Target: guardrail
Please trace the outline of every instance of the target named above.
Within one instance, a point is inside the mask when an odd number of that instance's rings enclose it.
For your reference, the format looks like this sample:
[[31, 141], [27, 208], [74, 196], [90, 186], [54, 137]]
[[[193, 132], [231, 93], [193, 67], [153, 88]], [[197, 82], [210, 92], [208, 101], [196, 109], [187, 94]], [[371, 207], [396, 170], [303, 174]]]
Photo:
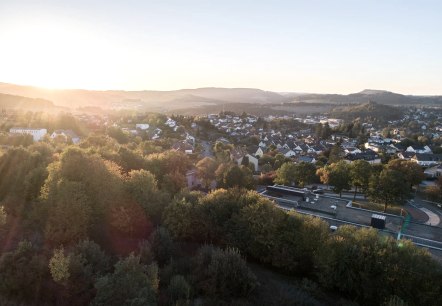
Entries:
[[438, 241], [420, 237], [414, 236], [412, 235], [402, 234], [402, 238], [403, 237], [412, 241], [414, 244], [432, 249], [442, 251], [442, 241]]

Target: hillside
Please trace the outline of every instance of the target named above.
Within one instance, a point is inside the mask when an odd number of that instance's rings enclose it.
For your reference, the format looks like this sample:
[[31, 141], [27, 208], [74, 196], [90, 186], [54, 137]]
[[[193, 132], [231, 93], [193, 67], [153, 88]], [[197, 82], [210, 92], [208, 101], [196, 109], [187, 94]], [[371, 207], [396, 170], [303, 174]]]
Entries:
[[0, 92], [7, 94], [48, 100], [57, 105], [73, 108], [84, 107], [121, 108], [167, 112], [190, 108], [202, 108], [218, 109], [220, 105], [235, 104], [243, 103], [257, 105], [280, 105], [290, 103], [344, 104], [352, 103], [356, 104], [371, 101], [387, 105], [442, 105], [442, 96], [418, 96], [404, 95], [381, 90], [364, 90], [360, 92], [347, 95], [333, 94], [298, 93], [279, 93], [250, 88], [208, 88], [186, 89], [167, 91], [155, 91], [151, 90], [135, 91], [110, 90], [104, 91], [75, 89], [57, 90], [51, 90], [28, 86], [0, 83]]
[[427, 105], [442, 104], [442, 96], [422, 96], [404, 95], [382, 90], [366, 89], [360, 92], [347, 95], [331, 94], [304, 94], [293, 96], [294, 100], [299, 102], [318, 103], [334, 103], [338, 104], [345, 103], [365, 103], [369, 101], [375, 101], [378, 103], [386, 105], [410, 105], [425, 104]]
[[388, 105], [385, 105], [370, 101], [370, 102], [355, 105], [339, 106], [336, 107], [331, 110], [330, 115], [333, 117], [346, 120], [353, 120], [359, 118], [364, 121], [368, 120], [374, 122], [384, 122], [401, 119], [403, 115], [403, 110], [400, 108]]
[[44, 110], [48, 111], [49, 110], [54, 110], [58, 108], [50, 101], [44, 99], [34, 98], [29, 98], [21, 96], [12, 95], [0, 93], [0, 109], [16, 109], [25, 110], [40, 111]]
[[20, 95], [28, 97], [45, 99], [53, 101], [55, 104], [70, 107], [97, 106], [107, 108], [135, 107], [139, 109], [154, 109], [165, 111], [186, 107], [194, 107], [206, 105], [219, 105], [229, 103], [268, 103], [272, 104], [286, 102], [291, 99], [277, 93], [265, 91], [257, 89], [237, 88], [228, 89], [226, 88], [211, 88], [185, 89], [169, 91], [121, 91], [115, 90], [105, 91], [83, 90], [79, 89], [59, 90], [48, 90], [35, 87], [10, 84], [4, 83], [0, 83], [0, 92], [16, 95]]

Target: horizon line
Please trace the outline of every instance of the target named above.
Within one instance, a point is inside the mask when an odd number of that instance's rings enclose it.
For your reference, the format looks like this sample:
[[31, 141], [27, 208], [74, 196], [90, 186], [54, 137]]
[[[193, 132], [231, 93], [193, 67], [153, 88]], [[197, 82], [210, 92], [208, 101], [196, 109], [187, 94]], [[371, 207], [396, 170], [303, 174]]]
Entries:
[[0, 84], [5, 85], [17, 86], [22, 87], [31, 87], [37, 89], [51, 91], [85, 91], [108, 92], [114, 91], [125, 92], [168, 92], [188, 90], [211, 89], [243, 89], [260, 90], [266, 92], [270, 92], [280, 94], [300, 94], [339, 95], [347, 95], [361, 93], [365, 91], [377, 91], [381, 92], [388, 93], [398, 94], [406, 96], [412, 96], [431, 97], [442, 96], [442, 93], [438, 94], [425, 94], [403, 93], [393, 91], [384, 89], [365, 88], [359, 91], [344, 93], [340, 92], [306, 91], [278, 90], [274, 90], [264, 89], [256, 87], [235, 87], [213, 86], [205, 86], [190, 88], [183, 88], [163, 90], [153, 89], [107, 89], [68, 87], [53, 87], [55, 88], [48, 87], [29, 84], [20, 84], [0, 81]]

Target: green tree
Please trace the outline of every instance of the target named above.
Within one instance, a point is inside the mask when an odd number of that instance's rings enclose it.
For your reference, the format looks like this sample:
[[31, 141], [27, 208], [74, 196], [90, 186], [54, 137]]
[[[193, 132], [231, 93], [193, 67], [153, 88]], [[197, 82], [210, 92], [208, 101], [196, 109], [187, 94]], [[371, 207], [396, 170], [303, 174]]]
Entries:
[[44, 303], [44, 283], [49, 276], [47, 274], [48, 266], [47, 259], [38, 254], [38, 250], [28, 241], [21, 241], [15, 250], [3, 253], [0, 259], [0, 293], [3, 298], [9, 298], [30, 303]]
[[366, 194], [368, 190], [370, 177], [371, 175], [371, 166], [367, 161], [363, 160], [357, 160], [353, 162], [352, 162], [350, 166], [350, 173], [351, 181], [353, 185], [355, 187], [354, 200], [356, 197], [357, 189], [359, 188]]
[[7, 212], [6, 214], [5, 210], [3, 206], [0, 206], [0, 227], [4, 226], [6, 224], [7, 220]]
[[165, 227], [159, 227], [152, 233], [150, 239], [151, 249], [153, 253], [155, 259], [160, 266], [167, 264], [171, 259], [174, 253], [174, 244], [169, 232]]
[[129, 257], [121, 260], [115, 265], [115, 269], [113, 273], [104, 276], [98, 279], [95, 285], [97, 290], [96, 295], [91, 304], [94, 305], [107, 305], [111, 306], [130, 305], [156, 305], [156, 298], [155, 291], [147, 274], [144, 273], [145, 267], [139, 262], [139, 258], [131, 254]]
[[257, 283], [255, 275], [250, 270], [244, 260], [236, 249], [227, 249], [224, 251], [220, 249], [208, 246], [204, 246], [198, 253], [196, 261], [197, 261], [196, 273], [198, 287], [209, 296], [231, 299], [237, 297], [245, 297], [249, 295], [252, 290], [256, 287]]
[[384, 213], [386, 210], [388, 205], [395, 204], [401, 204], [408, 198], [410, 194], [410, 190], [408, 186], [407, 181], [403, 173], [399, 171], [391, 169], [387, 167], [381, 172], [379, 176], [373, 175], [370, 180], [369, 187], [369, 192], [370, 198], [374, 201], [380, 202], [384, 204]]
[[85, 189], [82, 183], [62, 181], [58, 186], [58, 190], [53, 200], [54, 200], [48, 212], [48, 217], [45, 232], [46, 238], [50, 241], [56, 244], [59, 244], [75, 242], [87, 237], [90, 224], [90, 216], [91, 212], [89, 199], [85, 193]]
[[197, 174], [199, 178], [203, 183], [205, 187], [205, 188], [209, 189], [211, 185], [211, 183], [215, 180], [216, 176], [215, 173], [218, 167], [218, 163], [213, 159], [209, 157], [202, 158], [196, 165], [197, 170]]
[[295, 176], [296, 182], [299, 186], [303, 187], [314, 182], [316, 177], [316, 166], [310, 163], [302, 162], [297, 164], [296, 165], [295, 172]]
[[180, 301], [187, 301], [190, 297], [191, 287], [184, 277], [181, 275], [174, 275], [171, 279], [168, 288], [168, 294], [169, 300], [172, 304], [176, 305]]
[[215, 173], [217, 180], [217, 186], [223, 188], [233, 188], [235, 187], [240, 188], [244, 188], [253, 189], [255, 184], [252, 171], [248, 167], [242, 166], [238, 166], [235, 164], [221, 164], [218, 168]]
[[70, 259], [69, 255], [65, 255], [64, 252], [64, 248], [54, 249], [53, 255], [49, 262], [49, 266], [50, 272], [54, 281], [58, 283], [62, 283], [67, 282], [70, 276], [69, 267], [70, 263]]
[[144, 210], [147, 215], [152, 218], [153, 223], [159, 223], [164, 209], [169, 198], [165, 192], [159, 190], [157, 186], [157, 182], [153, 174], [145, 170], [132, 170], [128, 175], [125, 182], [126, 191]]
[[331, 149], [328, 158], [328, 164], [330, 164], [338, 162], [341, 160], [342, 160], [342, 150], [340, 146], [338, 145], [334, 145]]
[[349, 168], [348, 164], [344, 161], [339, 161], [339, 162], [329, 165], [323, 168], [318, 169], [317, 173], [322, 183], [332, 186], [332, 190], [336, 193], [340, 194], [340, 198], [342, 195], [342, 191], [350, 189], [350, 177]]
[[293, 185], [296, 181], [296, 166], [294, 163], [288, 162], [288, 163], [281, 164], [283, 165], [277, 170], [276, 171], [276, 176], [275, 183], [289, 186]]
[[413, 161], [397, 159], [392, 159], [387, 165], [388, 169], [396, 170], [402, 173], [410, 187], [420, 184], [425, 177], [422, 167]]

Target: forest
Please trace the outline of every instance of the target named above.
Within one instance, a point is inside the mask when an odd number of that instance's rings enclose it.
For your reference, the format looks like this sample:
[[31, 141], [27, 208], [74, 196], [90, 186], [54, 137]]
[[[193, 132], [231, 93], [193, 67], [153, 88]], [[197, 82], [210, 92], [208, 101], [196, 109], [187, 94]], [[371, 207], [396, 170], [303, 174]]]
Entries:
[[[389, 237], [380, 236], [375, 229], [359, 229], [346, 225], [331, 233], [326, 223], [320, 219], [283, 211], [254, 191], [240, 188], [255, 188], [248, 166], [234, 166], [227, 163], [218, 166], [206, 158], [195, 164], [199, 172], [205, 172], [207, 180], [218, 179], [220, 188], [207, 193], [186, 190], [185, 174], [195, 160], [183, 153], [161, 149], [148, 141], [122, 145], [107, 135], [90, 135], [77, 146], [50, 142], [43, 142], [7, 149], [0, 157], [0, 207], [0, 299], [9, 305], [325, 305], [441, 305], [441, 267], [424, 249], [418, 248], [408, 241], [399, 242]], [[223, 160], [226, 147], [215, 148], [218, 160]], [[270, 289], [269, 278], [278, 289], [277, 294]], [[270, 273], [270, 277], [262, 277], [263, 273]]]

